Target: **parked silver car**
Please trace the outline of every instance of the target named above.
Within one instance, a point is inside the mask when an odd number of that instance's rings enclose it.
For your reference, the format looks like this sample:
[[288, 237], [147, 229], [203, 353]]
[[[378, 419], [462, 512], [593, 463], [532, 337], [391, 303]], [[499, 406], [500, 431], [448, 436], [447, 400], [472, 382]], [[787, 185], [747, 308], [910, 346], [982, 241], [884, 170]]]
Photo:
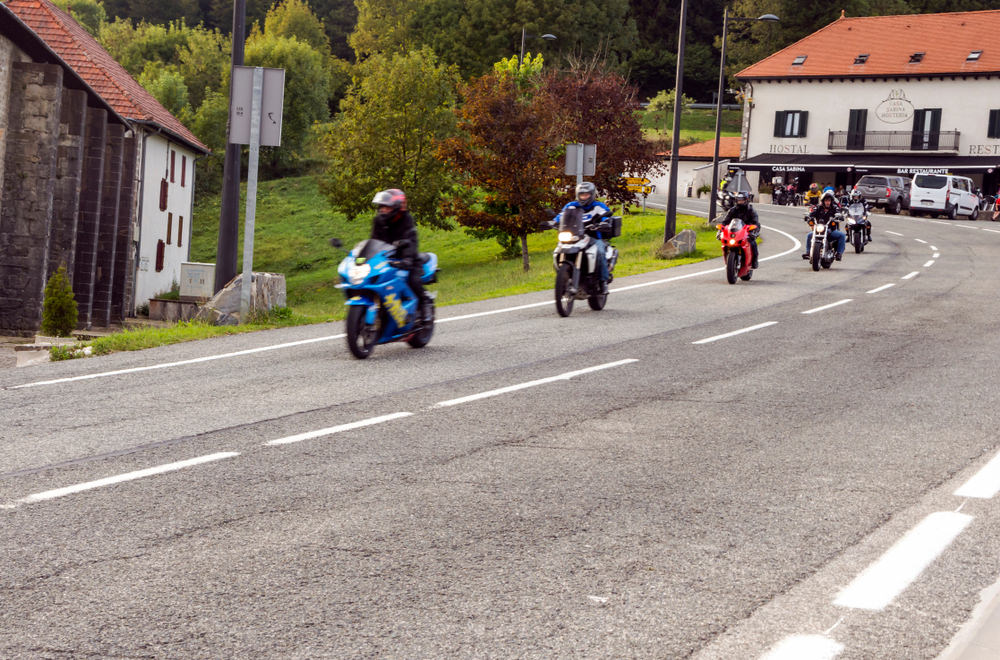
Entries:
[[888, 214], [899, 214], [901, 210], [910, 206], [910, 186], [911, 180], [907, 177], [892, 175], [865, 175], [854, 185], [853, 189], [858, 191], [868, 203], [885, 209]]

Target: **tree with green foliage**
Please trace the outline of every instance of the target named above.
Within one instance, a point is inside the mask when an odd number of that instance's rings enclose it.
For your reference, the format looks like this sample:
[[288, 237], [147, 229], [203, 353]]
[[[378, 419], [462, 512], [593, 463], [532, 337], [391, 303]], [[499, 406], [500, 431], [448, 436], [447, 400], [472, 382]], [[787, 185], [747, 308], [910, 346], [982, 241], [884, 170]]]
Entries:
[[192, 112], [189, 99], [188, 88], [176, 65], [167, 65], [157, 62], [148, 62], [145, 68], [137, 81], [172, 114], [183, 122], [187, 121]]
[[[272, 5], [265, 16], [263, 33], [270, 35], [293, 38], [308, 44], [321, 53], [328, 53], [330, 49], [330, 42], [327, 36], [322, 23], [304, 0], [280, 0]], [[259, 26], [255, 26], [255, 31], [260, 32]]]
[[448, 226], [438, 214], [438, 201], [443, 192], [449, 189], [451, 180], [447, 167], [435, 157], [435, 143], [454, 134], [456, 121], [452, 110], [456, 104], [457, 71], [452, 67], [440, 64], [428, 48], [392, 55], [377, 54], [359, 64], [357, 81], [341, 103], [341, 114], [321, 138], [328, 165], [319, 185], [335, 210], [353, 219], [371, 213], [370, 199], [377, 190], [396, 187], [406, 191], [409, 207], [418, 223], [439, 226]]
[[230, 41], [218, 30], [198, 26], [189, 29], [186, 42], [177, 48], [176, 57], [176, 65], [187, 87], [192, 108], [198, 109], [210, 92], [228, 89], [230, 69]]
[[462, 88], [463, 103], [456, 109], [461, 133], [440, 144], [439, 155], [460, 177], [460, 185], [442, 202], [442, 212], [464, 226], [491, 235], [505, 234], [519, 243], [524, 271], [531, 269], [526, 236], [539, 230], [540, 223], [548, 218], [543, 209], [558, 205], [559, 193], [556, 185], [561, 174], [559, 158], [564, 146], [555, 127], [557, 106], [542, 95], [525, 90], [515, 76], [491, 73], [474, 80]]
[[192, 28], [188, 28], [183, 21], [173, 21], [166, 24], [157, 24], [144, 21], [133, 23], [131, 19], [118, 19], [113, 22], [102, 24], [98, 39], [107, 52], [134, 77], [138, 78], [144, 72], [148, 62], [175, 63], [181, 49], [187, 45]]
[[65, 262], [50, 276], [44, 291], [41, 331], [44, 335], [60, 337], [69, 336], [76, 327], [78, 316], [77, 306], [67, 272]]
[[[660, 126], [662, 130], [666, 130], [672, 127], [673, 118], [676, 95], [676, 88], [668, 90], [661, 90], [649, 100], [649, 104], [647, 108], [647, 112], [652, 113], [656, 118], [656, 123]], [[681, 109], [682, 115], [694, 100], [682, 92]]]
[[358, 20], [358, 8], [353, 0], [309, 0], [309, 5], [322, 22], [331, 45], [331, 51], [334, 57], [343, 60], [353, 60], [354, 52], [349, 43], [349, 36], [353, 30]]
[[267, 34], [254, 33], [248, 41], [245, 52], [245, 65], [285, 69], [285, 82], [282, 127], [282, 142], [280, 147], [263, 147], [261, 153], [261, 166], [264, 176], [274, 177], [298, 171], [311, 155], [309, 144], [314, 123], [329, 120], [329, 111], [327, 103], [329, 84], [328, 55], [297, 39]]
[[99, 32], [101, 24], [107, 21], [107, 14], [103, 5], [99, 0], [54, 0], [54, 4], [66, 11], [92, 35], [96, 37]]

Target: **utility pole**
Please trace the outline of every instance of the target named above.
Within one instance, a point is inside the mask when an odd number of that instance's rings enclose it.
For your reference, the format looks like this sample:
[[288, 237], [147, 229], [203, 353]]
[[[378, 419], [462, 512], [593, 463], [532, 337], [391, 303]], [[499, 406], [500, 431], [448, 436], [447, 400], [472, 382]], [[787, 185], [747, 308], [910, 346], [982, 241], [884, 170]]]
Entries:
[[[237, 274], [237, 248], [241, 165], [241, 145], [229, 142], [231, 126], [227, 121], [227, 136], [216, 261], [214, 291], [218, 292]], [[233, 67], [244, 65], [246, 0], [234, 0], [232, 35], [232, 48], [231, 63]], [[230, 89], [232, 90], [232, 73], [231, 69]], [[230, 105], [232, 102], [232, 91], [230, 95]]]
[[682, 108], [684, 59], [687, 0], [681, 0], [680, 21], [678, 40], [677, 63], [675, 78], [675, 95], [669, 176], [665, 220], [664, 242], [672, 238], [676, 233], [677, 181], [678, 155], [680, 139], [680, 123]]

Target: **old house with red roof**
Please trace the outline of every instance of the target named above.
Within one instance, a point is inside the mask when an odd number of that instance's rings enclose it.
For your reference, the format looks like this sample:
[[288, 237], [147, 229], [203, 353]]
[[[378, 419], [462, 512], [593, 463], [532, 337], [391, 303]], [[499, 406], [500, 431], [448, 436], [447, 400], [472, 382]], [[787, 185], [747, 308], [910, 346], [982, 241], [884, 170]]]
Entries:
[[[133, 314], [136, 307], [180, 280], [180, 264], [188, 259], [194, 191], [195, 160], [208, 152], [207, 147], [126, 72], [71, 16], [47, 0], [7, 0], [3, 13], [12, 15], [77, 77], [119, 117], [126, 121], [120, 136], [112, 130], [105, 135], [112, 162], [103, 162], [104, 188], [118, 181], [121, 191], [116, 200], [108, 190], [103, 193], [92, 269], [89, 259], [76, 259], [71, 272], [82, 326], [104, 326]], [[87, 227], [79, 226], [78, 243], [89, 249]], [[0, 78], [0, 96], [15, 97]], [[100, 163], [85, 161], [87, 171]]]
[[[715, 149], [715, 139], [683, 146], [678, 151], [677, 197], [700, 197], [698, 190], [704, 186], [711, 187], [712, 179], [712, 165]], [[721, 175], [725, 175], [729, 164], [739, 159], [741, 138], [724, 136], [719, 139], [719, 166]], [[665, 193], [669, 185], [669, 168], [652, 181], [657, 191]], [[670, 151], [658, 155], [666, 159], [670, 157]]]
[[844, 17], [736, 74], [744, 87], [744, 132], [739, 166], [766, 182], [773, 176], [799, 176], [801, 187], [813, 182], [848, 187], [864, 174], [913, 174], [923, 172], [950, 172], [967, 176], [990, 193], [1000, 184], [1000, 41], [1000, 10], [852, 18]]

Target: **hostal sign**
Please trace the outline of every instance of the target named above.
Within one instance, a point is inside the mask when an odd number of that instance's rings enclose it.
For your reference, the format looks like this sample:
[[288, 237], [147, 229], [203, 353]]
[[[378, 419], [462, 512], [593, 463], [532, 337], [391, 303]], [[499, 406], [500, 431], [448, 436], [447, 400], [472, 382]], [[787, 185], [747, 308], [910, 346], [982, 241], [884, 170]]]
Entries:
[[891, 124], [896, 124], [905, 122], [911, 119], [914, 114], [914, 108], [912, 103], [905, 96], [903, 89], [894, 89], [890, 91], [888, 98], [882, 101], [875, 109], [875, 115], [880, 121]]

